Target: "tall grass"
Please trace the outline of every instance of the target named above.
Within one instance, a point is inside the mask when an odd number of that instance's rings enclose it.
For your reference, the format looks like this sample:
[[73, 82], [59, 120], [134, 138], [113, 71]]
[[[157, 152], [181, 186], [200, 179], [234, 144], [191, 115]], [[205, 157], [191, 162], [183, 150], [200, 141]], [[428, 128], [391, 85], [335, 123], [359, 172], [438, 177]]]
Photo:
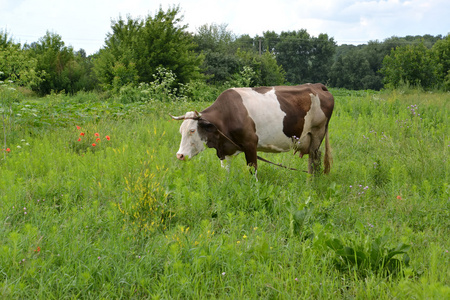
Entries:
[[[348, 298], [371, 299], [450, 298], [450, 244], [448, 238], [450, 234], [450, 129], [450, 96], [444, 93], [402, 92], [357, 92], [335, 89], [336, 107], [330, 125], [330, 136], [334, 160], [330, 175], [313, 177], [301, 172], [289, 171], [260, 163], [257, 182], [247, 169], [243, 155], [233, 159], [230, 172], [221, 168], [214, 150], [207, 150], [187, 162], [177, 162], [175, 155], [180, 138], [178, 131], [179, 124], [166, 115], [204, 109], [209, 103], [198, 102], [117, 104], [112, 102], [98, 102], [95, 95], [82, 95], [82, 100], [54, 94], [47, 99], [23, 100], [13, 105], [14, 113], [6, 131], [7, 146], [12, 151], [3, 153], [0, 165], [0, 294], [5, 299], [117, 298], [134, 299], [157, 298], [296, 298], [337, 299]], [[403, 252], [394, 256], [400, 263], [395, 275], [380, 265], [353, 264], [328, 246], [333, 239], [369, 258], [374, 245], [379, 245], [379, 254], [385, 256], [399, 245], [411, 246], [405, 257]], [[307, 161], [287, 153], [274, 155], [264, 154], [269, 159], [301, 169], [307, 169]], [[86, 133], [79, 143], [80, 132]]]

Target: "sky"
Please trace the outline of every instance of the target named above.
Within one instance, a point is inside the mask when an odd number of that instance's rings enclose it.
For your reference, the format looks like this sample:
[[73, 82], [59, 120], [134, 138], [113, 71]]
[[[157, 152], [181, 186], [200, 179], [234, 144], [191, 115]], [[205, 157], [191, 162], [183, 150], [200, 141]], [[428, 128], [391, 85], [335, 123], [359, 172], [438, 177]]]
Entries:
[[74, 50], [84, 49], [88, 55], [93, 54], [103, 47], [107, 33], [111, 31], [111, 22], [121, 17], [143, 18], [149, 15], [154, 16], [160, 7], [165, 11], [170, 7], [179, 5], [183, 16], [183, 25], [188, 25], [188, 31], [195, 33], [200, 26], [207, 24], [228, 24], [227, 29], [237, 35], [248, 34], [253, 37], [267, 31], [279, 32], [306, 29], [310, 35], [315, 36], [325, 32], [339, 44], [363, 44], [375, 40], [381, 41], [392, 36], [421, 35], [429, 34], [445, 36], [450, 33], [450, 0], [361, 0], [357, 1], [343, 0], [190, 0], [55, 0], [0, 0], [0, 30], [6, 31], [13, 40], [22, 44], [36, 42], [49, 31], [60, 35], [67, 46], [72, 46]]

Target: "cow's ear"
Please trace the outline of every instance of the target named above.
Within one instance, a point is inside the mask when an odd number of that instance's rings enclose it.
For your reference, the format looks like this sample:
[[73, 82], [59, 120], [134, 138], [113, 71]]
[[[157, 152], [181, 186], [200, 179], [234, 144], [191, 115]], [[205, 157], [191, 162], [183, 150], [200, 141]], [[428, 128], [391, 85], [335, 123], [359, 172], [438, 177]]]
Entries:
[[202, 119], [199, 119], [198, 122], [199, 127], [208, 132], [213, 132], [217, 131], [216, 126], [210, 122], [206, 120]]

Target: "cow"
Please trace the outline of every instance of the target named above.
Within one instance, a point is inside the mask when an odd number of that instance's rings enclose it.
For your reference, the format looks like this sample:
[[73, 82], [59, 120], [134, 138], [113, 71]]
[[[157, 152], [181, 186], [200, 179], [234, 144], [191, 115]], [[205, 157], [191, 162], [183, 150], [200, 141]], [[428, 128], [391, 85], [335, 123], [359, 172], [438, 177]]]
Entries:
[[180, 147], [176, 155], [179, 160], [193, 157], [205, 149], [205, 145], [215, 149], [223, 167], [225, 162], [233, 156], [244, 152], [247, 164], [257, 172], [257, 151], [279, 153], [294, 149], [294, 154], [299, 151], [299, 157], [309, 154], [308, 173], [316, 173], [320, 168], [320, 153], [319, 148], [325, 136], [324, 173], [329, 173], [332, 159], [328, 135], [328, 126], [334, 107], [334, 97], [322, 83], [293, 86], [260, 87], [252, 88], [233, 88], [225, 90], [212, 105], [200, 112], [192, 111], [177, 117], [170, 115], [173, 119], [184, 120], [179, 130], [182, 136]]

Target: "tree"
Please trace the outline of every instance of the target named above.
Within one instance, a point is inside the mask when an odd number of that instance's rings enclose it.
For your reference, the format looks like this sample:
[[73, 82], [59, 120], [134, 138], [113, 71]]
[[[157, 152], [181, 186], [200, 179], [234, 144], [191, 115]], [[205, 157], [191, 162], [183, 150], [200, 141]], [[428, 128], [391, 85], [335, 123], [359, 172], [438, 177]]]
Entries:
[[248, 35], [244, 35], [236, 37], [232, 32], [227, 30], [227, 24], [202, 25], [195, 36], [195, 40], [198, 45], [198, 49], [205, 57], [202, 68], [210, 83], [217, 84], [221, 84], [228, 81], [235, 82], [244, 72], [247, 78], [251, 73], [252, 77], [250, 81], [246, 81], [249, 86], [275, 85], [279, 85], [285, 82], [284, 76], [285, 72], [277, 63], [275, 55], [270, 51], [265, 50], [259, 53], [259, 37], [252, 38]]
[[419, 86], [426, 89], [435, 87], [438, 83], [436, 73], [436, 63], [433, 61], [431, 53], [422, 41], [421, 43], [414, 45], [410, 45], [398, 47], [391, 51], [390, 55], [385, 57], [383, 61], [383, 66], [380, 72], [385, 76], [384, 81], [387, 86], [395, 88], [404, 83], [410, 84], [414, 86]]
[[203, 58], [194, 52], [195, 46], [193, 36], [186, 31], [187, 26], [178, 24], [183, 20], [178, 15], [180, 11], [179, 7], [174, 7], [165, 12], [161, 9], [153, 16], [148, 16], [143, 19], [133, 19], [128, 16], [126, 21], [120, 18], [112, 23], [112, 33], [107, 34], [106, 45], [100, 52], [94, 63], [94, 70], [101, 84], [106, 88], [112, 88], [113, 84], [120, 85], [115, 88], [128, 84], [134, 85], [140, 82], [151, 82], [158, 67], [163, 67], [171, 71], [176, 75], [177, 83], [186, 83], [190, 80], [200, 76], [200, 66]]
[[82, 90], [87, 91], [94, 90], [98, 83], [98, 81], [93, 70], [93, 62], [94, 56], [86, 56], [86, 53], [84, 49], [81, 49], [75, 53], [75, 64], [77, 71], [76, 81], [75, 81], [73, 86], [75, 91], [80, 91]]
[[14, 43], [11, 38], [9, 38], [6, 32], [0, 31], [0, 81], [11, 80], [16, 84], [22, 86], [34, 87], [42, 81], [41, 77], [42, 73], [37, 70], [37, 60], [31, 57], [27, 52], [22, 49], [20, 44]]
[[65, 46], [60, 35], [53, 33], [47, 31], [46, 35], [39, 39], [38, 43], [34, 43], [26, 47], [31, 54], [37, 61], [37, 69], [42, 72], [44, 80], [37, 85], [34, 89], [41, 94], [47, 94], [53, 91], [60, 91], [75, 92], [73, 85], [75, 79], [68, 76], [73, 70], [75, 66], [74, 61], [75, 59], [73, 49], [74, 48]]
[[233, 44], [236, 40], [236, 36], [235, 36], [232, 31], [227, 30], [228, 24], [213, 24], [215, 23], [209, 25], [207, 24], [200, 26], [197, 30], [197, 34], [194, 35], [194, 40], [197, 45], [197, 51], [199, 52], [203, 51], [222, 52], [226, 52], [232, 54], [237, 50]]
[[378, 73], [378, 69], [381, 68], [382, 56], [383, 54], [380, 48], [380, 43], [376, 42], [369, 42], [369, 45], [359, 46], [353, 46], [345, 45], [344, 47], [340, 46], [338, 51], [339, 53], [329, 72], [330, 85], [336, 87], [341, 87], [349, 89], [369, 89], [378, 90], [383, 87], [382, 80], [382, 75]]
[[228, 80], [235, 74], [239, 72], [240, 65], [240, 60], [236, 55], [236, 44], [235, 46], [236, 36], [231, 31], [227, 30], [227, 24], [212, 24], [210, 25], [206, 24], [201, 26], [197, 29], [197, 33], [194, 37], [197, 47], [196, 51], [204, 56], [204, 60], [202, 66], [203, 73], [205, 74], [209, 83], [218, 84]]
[[332, 63], [332, 58], [336, 48], [333, 38], [329, 38], [326, 34], [322, 34], [317, 37], [311, 37], [307, 31], [303, 29], [302, 30], [289, 32], [281, 32], [279, 40], [274, 49], [278, 62], [286, 72], [286, 79], [292, 83], [321, 82], [326, 82], [328, 71]]
[[436, 74], [438, 81], [446, 91], [450, 90], [450, 34], [443, 39], [436, 42], [431, 49], [432, 53], [432, 57], [436, 64]]
[[258, 51], [259, 49], [259, 40], [261, 40], [261, 48], [262, 52], [266, 52], [267, 51], [273, 53], [275, 52], [276, 44], [280, 41], [280, 37], [279, 36], [276, 32], [272, 31], [265, 31], [267, 32], [263, 32], [263, 37], [256, 37], [255, 40], [258, 40]]
[[281, 85], [285, 83], [285, 73], [282, 67], [278, 65], [275, 56], [271, 52], [266, 51], [260, 55], [256, 52], [252, 50], [246, 51], [241, 51], [239, 48], [236, 55], [240, 60], [241, 65], [240, 68], [242, 71], [245, 67], [249, 67], [253, 70], [254, 74], [253, 83], [249, 86], [270, 86]]
[[247, 33], [236, 38], [235, 42], [234, 40], [234, 45], [239, 49], [243, 51], [250, 51], [254, 52], [258, 44], [260, 43], [256, 40], [258, 39], [251, 38]]
[[[404, 47], [409, 46], [414, 47], [421, 43], [426, 47], [423, 47], [425, 52], [435, 43], [441, 39], [440, 35], [435, 37], [428, 35], [423, 36], [391, 37], [386, 39], [382, 42], [370, 40], [368, 44], [355, 46], [351, 45], [342, 45], [337, 47], [336, 55], [334, 57], [334, 63], [330, 73], [330, 84], [339, 87], [345, 87], [351, 89], [357, 89], [361, 88], [378, 90], [383, 87], [384, 73], [379, 72], [382, 68], [385, 57], [390, 55], [391, 51], [399, 47]], [[425, 81], [421, 80], [423, 85], [428, 80], [434, 77], [433, 75]], [[358, 64], [354, 64], [354, 61], [358, 61]], [[406, 78], [399, 80], [403, 82]], [[433, 63], [429, 67], [433, 67]]]
[[333, 38], [329, 38], [327, 34], [321, 34], [316, 38], [312, 38], [312, 47], [310, 55], [310, 74], [311, 82], [319, 82], [326, 83], [328, 80], [328, 74], [331, 67], [333, 63], [333, 56], [336, 49], [336, 45]]
[[390, 51], [391, 51], [390, 46], [378, 41], [369, 41], [367, 45], [361, 48], [360, 50], [369, 63], [370, 69], [365, 81], [365, 89], [379, 90], [383, 88], [383, 75], [379, 71], [382, 67], [383, 60], [386, 55], [389, 55]]
[[340, 87], [350, 89], [367, 89], [373, 77], [369, 77], [374, 75], [371, 69], [368, 61], [361, 51], [356, 48], [354, 48], [345, 54], [340, 56], [333, 65], [330, 71], [330, 84], [335, 87]]

